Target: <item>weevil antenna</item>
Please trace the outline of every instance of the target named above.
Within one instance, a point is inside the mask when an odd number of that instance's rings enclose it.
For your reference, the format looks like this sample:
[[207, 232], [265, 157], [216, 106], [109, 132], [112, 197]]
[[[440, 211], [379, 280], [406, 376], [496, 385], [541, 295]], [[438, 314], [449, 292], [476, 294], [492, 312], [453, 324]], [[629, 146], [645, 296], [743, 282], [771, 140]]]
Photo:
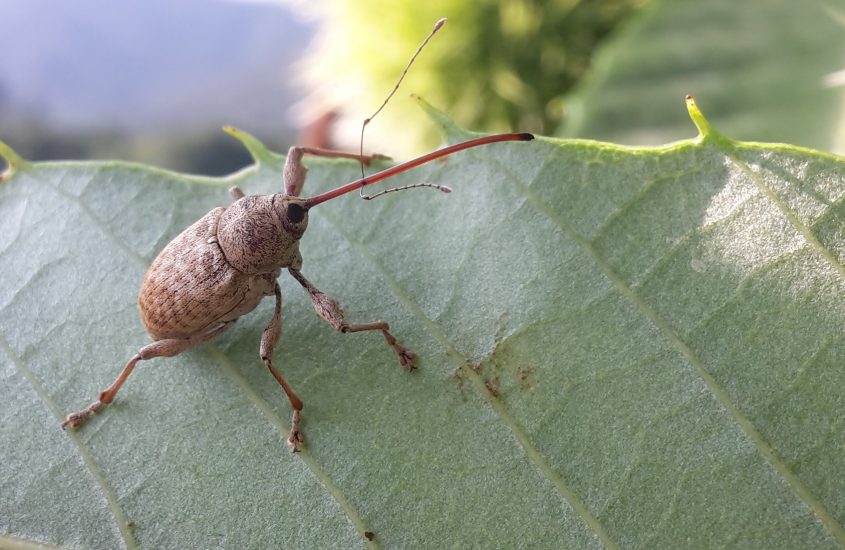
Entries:
[[[363, 158], [363, 147], [365, 130], [367, 126], [384, 108], [396, 92], [414, 62], [423, 49], [435, 34], [446, 22], [446, 18], [442, 18], [437, 21], [432, 29], [426, 37], [420, 44], [404, 68], [399, 78], [392, 89], [377, 110], [369, 117], [365, 119], [362, 124], [359, 145], [359, 154], [362, 179], [366, 177], [365, 172]], [[391, 190], [378, 193], [372, 196], [366, 196], [361, 188], [360, 195], [362, 199], [370, 200], [378, 196], [394, 190], [400, 190], [400, 188], [396, 188]], [[416, 184], [412, 186], [405, 186], [405, 188], [420, 187], [432, 187], [437, 188], [443, 191], [443, 186], [431, 184]]]
[[361, 193], [360, 197], [366, 200], [371, 200], [378, 197], [392, 192], [401, 191], [422, 187], [427, 187], [436, 189], [444, 193], [451, 193], [452, 189], [449, 187], [444, 185], [429, 183], [415, 183], [415, 184], [393, 187], [380, 191], [372, 195], [366, 195]]

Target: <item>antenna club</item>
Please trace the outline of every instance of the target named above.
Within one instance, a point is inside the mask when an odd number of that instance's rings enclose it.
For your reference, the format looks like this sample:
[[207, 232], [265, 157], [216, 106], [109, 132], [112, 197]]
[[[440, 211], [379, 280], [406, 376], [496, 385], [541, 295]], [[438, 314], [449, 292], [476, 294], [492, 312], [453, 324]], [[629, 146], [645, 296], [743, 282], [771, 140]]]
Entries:
[[446, 23], [447, 19], [446, 17], [440, 19], [435, 23], [434, 28], [432, 32], [436, 32], [438, 30]]
[[535, 139], [534, 135], [530, 133], [523, 133], [519, 134], [519, 140], [524, 141], [530, 141]]

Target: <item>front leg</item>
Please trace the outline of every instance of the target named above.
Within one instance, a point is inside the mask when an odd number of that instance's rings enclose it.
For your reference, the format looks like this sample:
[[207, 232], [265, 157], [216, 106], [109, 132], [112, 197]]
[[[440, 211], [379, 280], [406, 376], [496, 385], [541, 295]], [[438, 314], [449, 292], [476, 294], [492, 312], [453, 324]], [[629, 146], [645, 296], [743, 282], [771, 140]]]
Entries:
[[385, 160], [390, 158], [381, 154], [363, 155], [359, 154], [327, 149], [308, 147], [294, 146], [289, 149], [287, 154], [283, 171], [283, 178], [286, 195], [299, 196], [304, 183], [307, 170], [302, 163], [302, 159], [305, 154], [330, 158], [344, 158], [358, 160], [365, 165], [369, 165], [374, 160]]
[[308, 293], [317, 314], [338, 332], [349, 333], [374, 330], [380, 330], [388, 344], [396, 353], [401, 366], [409, 370], [413, 370], [416, 354], [400, 345], [389, 329], [388, 323], [384, 321], [378, 321], [369, 323], [348, 325], [342, 309], [337, 302], [316, 288], [296, 269], [288, 268], [290, 273], [305, 289]]

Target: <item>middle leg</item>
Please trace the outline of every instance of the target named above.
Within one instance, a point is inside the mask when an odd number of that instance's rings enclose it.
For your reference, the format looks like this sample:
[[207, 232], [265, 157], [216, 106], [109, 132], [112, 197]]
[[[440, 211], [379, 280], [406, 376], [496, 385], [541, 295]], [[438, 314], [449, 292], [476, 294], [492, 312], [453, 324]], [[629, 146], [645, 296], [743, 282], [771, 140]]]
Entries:
[[275, 299], [275, 307], [273, 316], [262, 333], [260, 347], [260, 357], [270, 372], [279, 384], [286, 395], [292, 408], [291, 429], [287, 442], [292, 448], [293, 452], [297, 452], [303, 439], [300, 429], [300, 412], [303, 407], [303, 403], [272, 364], [272, 356], [274, 348], [281, 334], [281, 293], [279, 284], [275, 283], [274, 289]]

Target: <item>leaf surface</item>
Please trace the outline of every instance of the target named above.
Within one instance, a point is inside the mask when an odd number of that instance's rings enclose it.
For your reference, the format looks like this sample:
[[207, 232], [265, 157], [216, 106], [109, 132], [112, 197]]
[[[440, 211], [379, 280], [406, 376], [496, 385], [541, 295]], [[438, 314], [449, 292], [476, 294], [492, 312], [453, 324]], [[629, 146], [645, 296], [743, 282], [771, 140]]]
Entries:
[[[421, 356], [417, 372], [403, 372], [378, 334], [337, 335], [316, 317], [297, 283], [283, 274], [283, 334], [274, 361], [303, 400], [306, 448], [295, 456], [286, 449], [289, 405], [258, 359], [259, 336], [273, 309], [269, 299], [216, 340], [179, 356], [140, 363], [114, 402], [77, 432], [62, 432], [60, 419], [91, 401], [147, 339], [133, 304], [144, 269], [169, 240], [205, 212], [227, 201], [226, 187], [237, 184], [250, 194], [279, 191], [282, 159], [247, 138], [257, 164], [226, 179], [199, 178], [126, 163], [25, 163], [0, 147], [13, 166], [0, 187], [0, 545], [42, 543], [66, 548], [295, 547], [411, 547], [654, 548], [701, 547], [834, 548], [845, 544], [845, 374], [844, 159], [790, 146], [733, 142], [716, 134], [691, 103], [700, 138], [648, 150], [596, 142], [543, 139], [471, 150], [397, 178], [390, 183], [437, 182], [453, 186], [453, 194], [397, 193], [369, 203], [345, 196], [314, 209], [302, 245], [305, 276], [342, 303], [351, 321], [388, 320], [401, 341]], [[306, 192], [316, 193], [355, 178], [354, 162], [312, 162]]]

